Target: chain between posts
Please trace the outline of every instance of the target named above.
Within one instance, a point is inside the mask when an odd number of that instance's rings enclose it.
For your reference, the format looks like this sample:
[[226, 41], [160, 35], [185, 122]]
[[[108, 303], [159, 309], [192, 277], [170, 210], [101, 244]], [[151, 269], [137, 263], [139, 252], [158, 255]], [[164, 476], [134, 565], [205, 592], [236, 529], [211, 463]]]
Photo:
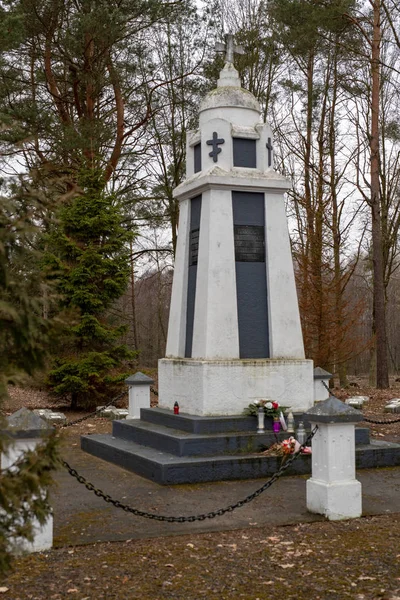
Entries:
[[[363, 420], [366, 422], [373, 424], [377, 424], [388, 425], [400, 422], [400, 417], [395, 419], [386, 420], [382, 420], [372, 419], [368, 417], [366, 417], [362, 412], [363, 416]], [[330, 389], [324, 381], [321, 382], [328, 391], [330, 395], [337, 399], [337, 397], [332, 393]]]
[[188, 516], [172, 516], [160, 515], [140, 510], [132, 507], [112, 498], [112, 497], [96, 487], [91, 483], [87, 481], [85, 477], [81, 475], [65, 461], [61, 460], [62, 464], [74, 478], [97, 496], [103, 498], [104, 501], [114, 506], [137, 516], [154, 520], [173, 523], [179, 523], [201, 521], [214, 518], [223, 515], [247, 504], [259, 496], [284, 474], [289, 467], [299, 456], [302, 450], [310, 443], [319, 426], [315, 426], [300, 449], [281, 465], [280, 469], [264, 484], [254, 492], [243, 499], [227, 507], [206, 513]]
[[118, 401], [129, 392], [125, 390], [113, 398], [110, 402], [100, 408], [95, 410], [88, 414], [73, 421], [56, 426], [57, 429], [62, 429], [70, 427], [80, 423], [98, 414], [106, 408], [113, 405], [114, 403]]
[[159, 396], [157, 395], [159, 395], [157, 390], [152, 386], [151, 385], [150, 389], [153, 394], [157, 397]]

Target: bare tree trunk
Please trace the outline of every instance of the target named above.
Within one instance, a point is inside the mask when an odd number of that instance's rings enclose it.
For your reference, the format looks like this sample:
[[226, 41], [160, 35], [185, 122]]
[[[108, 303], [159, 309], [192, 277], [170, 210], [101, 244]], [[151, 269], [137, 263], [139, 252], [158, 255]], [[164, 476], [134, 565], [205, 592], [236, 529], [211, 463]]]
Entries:
[[370, 144], [371, 166], [371, 193], [372, 241], [374, 300], [373, 323], [373, 332], [376, 342], [376, 384], [379, 389], [389, 388], [385, 314], [385, 296], [382, 239], [380, 201], [379, 164], [379, 127], [380, 75], [380, 57], [381, 29], [380, 16], [381, 0], [373, 0], [373, 31], [371, 65], [372, 80], [371, 103], [371, 129]]
[[332, 209], [332, 226], [333, 250], [334, 272], [334, 285], [336, 324], [334, 335], [335, 342], [334, 355], [335, 370], [339, 378], [339, 384], [342, 388], [347, 386], [347, 366], [341, 355], [340, 343], [343, 335], [344, 317], [342, 278], [340, 259], [341, 245], [340, 218], [338, 200], [336, 174], [336, 138], [335, 121], [338, 86], [338, 57], [336, 51], [333, 60], [333, 77], [332, 100], [329, 129], [330, 176], [330, 189]]
[[131, 265], [131, 313], [133, 334], [133, 338], [134, 350], [138, 351], [137, 323], [136, 314], [135, 288], [135, 275], [134, 270], [133, 249], [132, 240], [130, 243]]

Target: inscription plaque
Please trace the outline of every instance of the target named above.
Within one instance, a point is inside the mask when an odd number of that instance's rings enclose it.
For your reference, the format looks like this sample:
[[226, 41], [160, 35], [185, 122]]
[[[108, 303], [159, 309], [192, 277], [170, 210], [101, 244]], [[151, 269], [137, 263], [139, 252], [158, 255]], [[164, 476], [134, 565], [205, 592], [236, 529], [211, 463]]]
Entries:
[[264, 230], [264, 226], [244, 225], [234, 225], [235, 258], [236, 262], [265, 262], [265, 253]]
[[256, 168], [257, 164], [256, 153], [256, 140], [251, 139], [233, 138], [233, 162], [234, 166], [252, 168]]
[[190, 232], [190, 258], [189, 262], [190, 266], [197, 265], [198, 261], [198, 257], [199, 237], [199, 229], [195, 229]]
[[199, 143], [194, 146], [194, 172], [196, 173], [202, 170], [201, 157], [201, 144]]

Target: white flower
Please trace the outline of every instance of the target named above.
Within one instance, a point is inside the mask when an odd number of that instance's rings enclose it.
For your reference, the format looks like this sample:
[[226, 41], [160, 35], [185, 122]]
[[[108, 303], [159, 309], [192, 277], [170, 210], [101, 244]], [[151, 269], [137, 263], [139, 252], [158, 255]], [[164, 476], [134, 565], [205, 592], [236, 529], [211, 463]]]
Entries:
[[269, 410], [273, 408], [272, 402], [268, 402], [265, 404], [265, 408]]

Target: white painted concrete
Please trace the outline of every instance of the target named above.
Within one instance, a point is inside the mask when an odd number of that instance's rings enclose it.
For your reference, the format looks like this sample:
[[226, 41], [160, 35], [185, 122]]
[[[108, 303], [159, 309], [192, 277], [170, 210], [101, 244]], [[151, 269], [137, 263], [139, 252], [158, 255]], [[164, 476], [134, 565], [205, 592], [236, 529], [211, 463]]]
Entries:
[[[232, 169], [233, 163], [233, 155], [231, 131], [231, 125], [229, 121], [224, 118], [213, 118], [206, 122], [202, 128], [201, 132], [202, 144], [201, 142], [202, 165], [202, 170], [206, 170], [210, 169], [217, 164], [220, 169], [228, 172]], [[218, 135], [218, 139], [224, 139], [224, 143], [218, 146], [221, 151], [217, 157], [218, 163], [214, 162], [213, 157], [208, 156], [212, 150], [212, 146], [206, 144], [207, 140], [211, 140], [215, 131]]]
[[[32, 520], [33, 533], [34, 537], [33, 542], [29, 542], [21, 538], [13, 538], [9, 543], [11, 551], [16, 554], [25, 553], [30, 553], [42, 551], [52, 548], [53, 544], [53, 517], [50, 513], [44, 525], [40, 525], [36, 518]], [[35, 450], [36, 446], [43, 441], [41, 438], [32, 438], [26, 439], [20, 438], [13, 441], [9, 446], [7, 454], [1, 454], [1, 469], [7, 469], [12, 468], [15, 463], [22, 458], [23, 454], [29, 450]]]
[[[159, 405], [171, 409], [177, 399], [182, 412], [200, 415], [239, 415], [249, 403], [262, 398], [274, 399], [297, 410], [308, 410], [314, 403], [313, 366], [311, 361], [305, 361], [289, 236], [285, 212], [284, 195], [290, 185], [287, 179], [274, 171], [268, 164], [267, 142], [272, 136], [270, 125], [261, 122], [259, 103], [251, 93], [241, 88], [237, 71], [231, 63], [226, 63], [216, 87], [202, 101], [199, 112], [199, 130], [187, 133], [187, 179], [173, 191], [180, 203], [181, 211], [169, 324], [166, 358], [159, 362]], [[267, 290], [268, 294], [271, 360], [239, 360], [239, 349], [233, 219], [232, 212], [232, 190], [265, 193]], [[190, 219], [189, 200], [201, 194], [202, 203], [193, 330], [192, 359], [185, 359], [185, 349]], [[233, 167], [233, 137], [256, 140], [257, 168]], [[205, 142], [212, 139], [214, 132], [224, 140], [216, 163], [209, 155], [213, 147]], [[201, 142], [202, 170], [194, 174], [194, 146]]]
[[187, 294], [188, 276], [189, 248], [190, 222], [190, 199], [185, 199], [180, 202], [179, 231], [177, 242], [173, 283], [172, 288], [169, 319], [167, 343], [166, 348], [166, 356], [185, 356], [186, 326]]
[[294, 276], [294, 272], [285, 210], [283, 194], [274, 194], [267, 192], [265, 196], [266, 258], [270, 343], [270, 352], [271, 358], [282, 358], [301, 359], [305, 358], [297, 295]]
[[222, 168], [218, 164], [207, 169], [197, 173], [183, 182], [174, 190], [173, 195], [181, 201], [187, 198], [192, 198], [205, 191], [211, 189], [227, 189], [239, 191], [247, 191], [275, 193], [279, 192], [284, 193], [289, 189], [289, 184], [286, 178], [271, 170], [262, 171], [258, 169], [234, 167], [229, 173]]
[[322, 514], [330, 520], [340, 520], [354, 518], [359, 518], [362, 514], [361, 489], [361, 482], [355, 481], [338, 482], [334, 484], [329, 484], [312, 479], [307, 481], [307, 508], [311, 513]]
[[239, 345], [235, 271], [234, 262], [234, 249], [232, 199], [230, 190], [221, 190], [217, 192], [211, 190], [203, 194], [202, 202], [196, 292], [196, 298], [194, 319], [192, 353], [192, 358], [223, 359], [230, 359], [239, 358]]
[[128, 414], [127, 418], [132, 419], [140, 419], [140, 412], [141, 408], [150, 408], [150, 385], [146, 383], [142, 384], [143, 385], [136, 384], [129, 387], [129, 399]]
[[[329, 520], [336, 520], [360, 517], [362, 512], [361, 484], [356, 480], [355, 463], [355, 423], [319, 423], [317, 432], [312, 441], [312, 476], [307, 482], [307, 509], [311, 512], [325, 515]], [[315, 427], [315, 423], [311, 423], [311, 428]]]
[[248, 405], [256, 400], [263, 399], [277, 400], [284, 406], [290, 406], [295, 411], [305, 411], [313, 405], [313, 363], [309, 360], [227, 360], [161, 359], [158, 366], [159, 382], [159, 407], [172, 409], [174, 402], [178, 401], [181, 412], [198, 415], [240, 415]]

